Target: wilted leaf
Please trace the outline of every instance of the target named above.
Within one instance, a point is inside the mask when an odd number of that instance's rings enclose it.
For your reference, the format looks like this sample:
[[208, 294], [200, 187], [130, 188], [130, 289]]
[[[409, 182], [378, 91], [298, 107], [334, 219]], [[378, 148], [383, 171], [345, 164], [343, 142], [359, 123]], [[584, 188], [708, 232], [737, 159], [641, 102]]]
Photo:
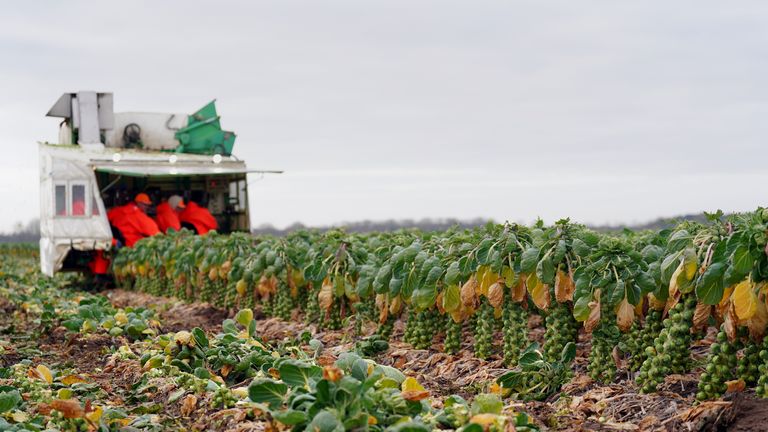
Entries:
[[466, 282], [462, 285], [460, 293], [461, 301], [464, 305], [475, 309], [477, 302], [477, 288], [478, 284], [476, 279], [473, 277]]
[[50, 402], [50, 408], [51, 408], [60, 412], [63, 414], [64, 418], [68, 418], [72, 419], [77, 418], [82, 418], [85, 414], [84, 410], [77, 399], [69, 399], [65, 400], [57, 399]]
[[182, 401], [180, 411], [181, 415], [185, 417], [193, 413], [197, 405], [197, 397], [193, 394], [188, 394]]
[[504, 294], [504, 289], [501, 281], [497, 281], [489, 287], [487, 297], [491, 305], [495, 308], [500, 308], [503, 302]]
[[735, 312], [735, 307], [731, 301], [725, 311], [724, 318], [724, 329], [730, 341], [735, 341], [737, 334], [736, 324], [738, 319]]
[[594, 295], [594, 300], [588, 303], [590, 311], [589, 316], [586, 320], [584, 324], [585, 332], [590, 333], [596, 328], [599, 323], [601, 315], [601, 310], [600, 297], [601, 289], [596, 289]]
[[332, 307], [333, 303], [333, 284], [327, 279], [329, 283], [324, 282], [318, 294], [318, 302], [321, 309], [325, 311], [329, 311]]
[[343, 374], [342, 370], [335, 366], [324, 366], [323, 369], [323, 379], [333, 382], [337, 382], [342, 378]]
[[561, 303], [573, 300], [573, 296], [575, 291], [575, 284], [571, 275], [561, 270], [558, 270], [555, 279], [555, 288], [554, 286], [556, 300]]
[[694, 313], [692, 325], [692, 329], [695, 331], [701, 329], [705, 329], [708, 325], [708, 320], [711, 315], [712, 307], [711, 305], [702, 303], [697, 303]]
[[620, 303], [616, 312], [617, 318], [617, 324], [620, 330], [624, 332], [628, 331], [632, 325], [634, 318], [634, 310], [632, 306], [625, 297]]
[[525, 301], [526, 289], [525, 281], [527, 277], [523, 274], [521, 274], [517, 283], [512, 289], [512, 301], [519, 303]]
[[735, 392], [739, 392], [744, 391], [746, 387], [746, 382], [742, 379], [737, 379], [739, 380], [734, 380], [726, 381], [727, 389], [726, 391], [730, 393]]

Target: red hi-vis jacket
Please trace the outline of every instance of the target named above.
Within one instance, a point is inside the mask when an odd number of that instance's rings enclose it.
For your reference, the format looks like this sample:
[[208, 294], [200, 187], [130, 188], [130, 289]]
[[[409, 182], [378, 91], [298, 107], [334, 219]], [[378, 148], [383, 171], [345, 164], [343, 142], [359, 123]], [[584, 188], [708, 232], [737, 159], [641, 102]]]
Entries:
[[199, 235], [205, 235], [209, 230], [218, 230], [218, 225], [216, 220], [209, 211], [208, 209], [200, 206], [194, 202], [191, 201], [186, 204], [184, 211], [180, 214], [179, 218], [182, 223], [188, 223], [193, 225]]
[[159, 229], [162, 233], [167, 233], [170, 228], [172, 228], [177, 231], [180, 231], [181, 225], [177, 212], [170, 206], [168, 202], [163, 202], [157, 206], [156, 211], [157, 213], [155, 219]]
[[131, 247], [138, 241], [143, 238], [161, 233], [156, 223], [140, 209], [135, 203], [131, 202], [123, 206], [110, 210], [107, 215], [110, 223], [118, 229], [122, 234], [126, 242], [126, 246]]

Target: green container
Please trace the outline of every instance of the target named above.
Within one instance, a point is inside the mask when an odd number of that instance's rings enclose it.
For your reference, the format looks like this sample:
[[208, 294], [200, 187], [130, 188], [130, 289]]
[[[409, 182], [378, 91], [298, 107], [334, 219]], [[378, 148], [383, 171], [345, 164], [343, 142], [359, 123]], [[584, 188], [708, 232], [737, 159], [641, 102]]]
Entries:
[[236, 136], [234, 132], [222, 130], [220, 124], [220, 118], [217, 114], [214, 100], [196, 112], [188, 117], [188, 125], [175, 133], [176, 138], [180, 144], [176, 151], [182, 153], [207, 154], [220, 154], [226, 156], [231, 155], [232, 150]]

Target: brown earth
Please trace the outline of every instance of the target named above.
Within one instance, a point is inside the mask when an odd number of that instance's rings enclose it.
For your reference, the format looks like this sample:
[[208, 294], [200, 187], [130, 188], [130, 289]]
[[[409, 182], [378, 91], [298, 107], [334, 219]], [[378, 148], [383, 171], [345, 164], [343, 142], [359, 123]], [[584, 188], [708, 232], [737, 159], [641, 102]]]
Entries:
[[[726, 399], [694, 405], [694, 396], [698, 379], [697, 373], [668, 377], [658, 393], [646, 395], [638, 392], [632, 380], [624, 379], [608, 386], [597, 385], [584, 373], [589, 345], [588, 337], [581, 339], [575, 364], [576, 377], [564, 387], [560, 396], [544, 402], [510, 403], [513, 407], [531, 414], [543, 430], [564, 431], [768, 431], [768, 400], [757, 399], [752, 391], [726, 395]], [[416, 378], [435, 395], [458, 394], [468, 398], [486, 389], [489, 382], [506, 370], [498, 355], [485, 362], [472, 356], [471, 336], [466, 335], [461, 352], [456, 355], [442, 354], [440, 340], [429, 350], [417, 350], [398, 340], [404, 326], [401, 321], [395, 325], [395, 337], [388, 350], [375, 358], [379, 363], [393, 366]], [[121, 362], [116, 366], [104, 353], [111, 346], [118, 346], [123, 342], [107, 336], [77, 336], [74, 340], [60, 330], [53, 330], [41, 346], [49, 358], [58, 356], [74, 365], [120, 402], [121, 394], [140, 378], [141, 372], [137, 363]], [[200, 303], [183, 303], [177, 300], [124, 290], [112, 290], [105, 293], [115, 306], [144, 306], [157, 308], [163, 331], [174, 331], [196, 327], [217, 332], [223, 319], [233, 316], [233, 312]], [[167, 405], [168, 394], [159, 389], [155, 399], [165, 404], [164, 412], [173, 417], [180, 427], [204, 428], [216, 424], [215, 430], [263, 430], [263, 423], [246, 421], [243, 410], [209, 410], [206, 401], [196, 401], [194, 415], [182, 416], [182, 400]], [[318, 331], [316, 327], [304, 325], [298, 315], [289, 323], [276, 318], [259, 319], [257, 323], [258, 334], [265, 340], [275, 342], [295, 337], [308, 330], [326, 346], [323, 356], [329, 362], [354, 346], [354, 337], [347, 331]], [[532, 323], [534, 338], [541, 338], [540, 326]], [[694, 346], [694, 354], [700, 357], [706, 350]], [[370, 333], [374, 328], [368, 328], [363, 332]]]

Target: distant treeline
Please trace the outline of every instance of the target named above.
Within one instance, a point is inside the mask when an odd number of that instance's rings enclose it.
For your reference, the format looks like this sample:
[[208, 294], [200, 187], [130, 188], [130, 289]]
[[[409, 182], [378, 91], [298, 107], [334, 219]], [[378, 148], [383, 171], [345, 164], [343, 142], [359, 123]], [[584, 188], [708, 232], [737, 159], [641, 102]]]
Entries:
[[38, 243], [40, 238], [39, 219], [34, 219], [24, 224], [20, 222], [16, 223], [13, 229], [10, 233], [0, 233], [0, 243]]
[[394, 220], [376, 221], [372, 221], [368, 220], [355, 222], [347, 222], [331, 226], [309, 227], [299, 222], [293, 224], [283, 229], [279, 229], [269, 224], [263, 224], [251, 231], [255, 234], [282, 236], [288, 233], [298, 230], [311, 228], [323, 231], [338, 228], [342, 228], [349, 232], [365, 233], [370, 232], [387, 232], [405, 229], [417, 229], [423, 231], [435, 231], [444, 230], [454, 227], [458, 227], [462, 229], [482, 226], [493, 221], [489, 219], [478, 218], [470, 220], [461, 220], [449, 218], [449, 219]]
[[[416, 229], [424, 231], [432, 231], [445, 230], [455, 226], [461, 229], [480, 227], [488, 223], [494, 223], [489, 219], [477, 218], [469, 220], [449, 219], [394, 220], [349, 222], [331, 226], [309, 227], [299, 222], [282, 229], [276, 228], [269, 224], [263, 224], [251, 231], [255, 234], [283, 236], [298, 229], [314, 228], [322, 231], [342, 227], [348, 232], [386, 232], [404, 229]], [[678, 221], [685, 220], [705, 221], [706, 217], [702, 214], [686, 215], [673, 218], [660, 218], [644, 224], [590, 226], [596, 231], [615, 231], [627, 228], [635, 230], [658, 230], [674, 226]], [[11, 233], [0, 233], [0, 243], [37, 243], [40, 237], [39, 220], [34, 219], [25, 224], [17, 223]]]

